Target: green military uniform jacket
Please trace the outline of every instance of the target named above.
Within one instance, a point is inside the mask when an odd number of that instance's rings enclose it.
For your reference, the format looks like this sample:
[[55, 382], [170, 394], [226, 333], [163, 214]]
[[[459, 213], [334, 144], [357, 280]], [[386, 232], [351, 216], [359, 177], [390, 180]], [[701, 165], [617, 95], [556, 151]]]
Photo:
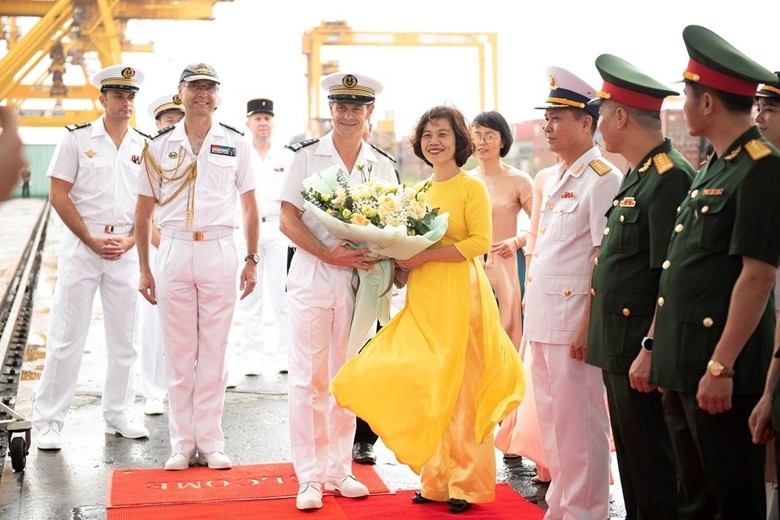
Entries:
[[685, 158], [672, 147], [671, 140], [667, 139], [639, 162], [639, 166], [626, 175], [607, 215], [607, 226], [593, 273], [587, 363], [609, 371], [627, 373], [640, 348], [640, 342], [648, 330], [653, 317], [662, 265], [677, 214], [676, 209], [688, 192], [695, 170]]
[[[725, 326], [733, 288], [742, 268], [742, 256], [777, 265], [780, 257], [780, 153], [762, 137], [757, 127], [752, 127], [737, 139], [721, 157], [712, 157], [694, 178], [690, 193], [681, 204], [660, 281], [654, 347], [650, 381], [658, 387], [694, 394]], [[774, 300], [772, 296], [755, 329], [735, 362], [734, 395], [761, 394], [772, 351], [774, 326]]]

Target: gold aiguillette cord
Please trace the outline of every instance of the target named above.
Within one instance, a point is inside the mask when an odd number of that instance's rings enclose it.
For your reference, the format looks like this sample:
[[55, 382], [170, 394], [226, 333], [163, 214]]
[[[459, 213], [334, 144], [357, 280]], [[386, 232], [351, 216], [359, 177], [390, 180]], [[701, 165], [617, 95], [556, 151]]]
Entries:
[[[185, 212], [185, 226], [191, 229], [194, 218], [195, 192], [194, 187], [197, 174], [197, 159], [191, 163], [181, 172], [178, 171], [183, 162], [186, 151], [180, 146], [178, 155], [179, 159], [175, 167], [171, 169], [163, 169], [152, 156], [148, 149], [148, 141], [144, 147], [142, 154], [142, 158], [149, 183], [155, 197], [155, 201], [158, 206], [164, 206], [173, 200], [183, 191], [185, 187], [188, 188], [187, 199], [187, 204]], [[155, 185], [161, 186], [170, 183], [177, 181], [182, 181], [179, 187], [168, 197], [162, 200], [157, 197], [154, 190]]]

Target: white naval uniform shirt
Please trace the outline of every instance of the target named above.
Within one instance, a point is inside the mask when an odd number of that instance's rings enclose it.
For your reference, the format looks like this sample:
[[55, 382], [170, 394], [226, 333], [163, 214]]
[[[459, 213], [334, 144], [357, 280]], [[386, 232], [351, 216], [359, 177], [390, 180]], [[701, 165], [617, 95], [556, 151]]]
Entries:
[[140, 169], [141, 155], [145, 140], [141, 134], [129, 127], [118, 149], [106, 131], [102, 117], [88, 126], [81, 127], [69, 132], [56, 148], [46, 175], [73, 183], [69, 195], [84, 223], [102, 226], [109, 225], [133, 225], [136, 199], [136, 190]]
[[[257, 188], [256, 195], [260, 215], [263, 222], [278, 222], [280, 211], [280, 202], [279, 197], [281, 185], [284, 178], [286, 169], [292, 158], [292, 151], [284, 147], [277, 147], [272, 144], [264, 160], [257, 151], [253, 155], [253, 164]], [[274, 225], [278, 227], [278, 223]]]
[[[305, 147], [294, 153], [280, 191], [280, 199], [296, 206], [299, 210], [303, 210], [304, 200], [302, 195], [304, 179], [334, 165], [339, 165], [346, 174], [350, 185], [356, 185], [368, 180], [368, 169], [371, 168], [370, 180], [379, 180], [396, 184], [397, 179], [392, 161], [375, 150], [366, 142], [362, 142], [361, 148], [354, 169], [349, 173], [333, 146], [332, 132], [329, 132], [316, 143]], [[338, 244], [339, 240], [334, 237], [310, 214], [303, 212], [302, 221], [319, 240], [327, 247], [332, 247]], [[362, 174], [357, 168], [359, 164], [366, 174]]]
[[[190, 187], [186, 187], [171, 202], [155, 208], [155, 221], [162, 228], [178, 230], [205, 230], [216, 227], [238, 228], [239, 224], [239, 212], [235, 211], [239, 204], [237, 196], [255, 188], [255, 181], [251, 166], [251, 147], [241, 134], [214, 122], [204, 140], [197, 158], [193, 154], [182, 120], [171, 130], [154, 138], [149, 144], [149, 152], [167, 176], [171, 176], [179, 163], [178, 171], [183, 172], [193, 161], [197, 160], [197, 176], [194, 182], [194, 210], [192, 226], [188, 229], [185, 224], [185, 215]], [[182, 180], [164, 184], [157, 183], [154, 175], [149, 178], [144, 168], [137, 184], [138, 194], [164, 200], [171, 196], [181, 185]]]
[[[602, 157], [599, 148], [593, 147], [579, 158], [565, 172], [563, 164], [548, 179], [544, 186], [541, 203], [538, 234], [526, 284], [526, 303], [523, 337], [529, 341], [551, 344], [569, 344], [580, 322], [586, 301], [590, 296], [590, 282], [595, 256], [595, 247], [600, 246], [606, 225], [606, 214], [619, 187], [621, 175], [617, 168]], [[590, 164], [596, 158], [613, 169], [600, 176]]]

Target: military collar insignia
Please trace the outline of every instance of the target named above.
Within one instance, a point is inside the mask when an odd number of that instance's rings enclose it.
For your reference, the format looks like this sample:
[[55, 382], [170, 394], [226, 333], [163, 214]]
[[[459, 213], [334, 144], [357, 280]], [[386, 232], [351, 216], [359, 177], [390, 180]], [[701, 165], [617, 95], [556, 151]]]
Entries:
[[581, 175], [585, 168], [584, 164], [581, 163], [572, 171], [570, 175], [573, 177], [578, 177]]
[[725, 156], [724, 155], [724, 160], [728, 162], [729, 162], [735, 159], [740, 153], [743, 147], [739, 146], [736, 148], [731, 152]]
[[643, 173], [647, 171], [650, 167], [652, 163], [652, 158], [648, 158], [648, 160], [637, 170], [639, 173]]
[[674, 165], [670, 157], [664, 151], [655, 155], [652, 159], [653, 162], [659, 175], [663, 175], [674, 167]]

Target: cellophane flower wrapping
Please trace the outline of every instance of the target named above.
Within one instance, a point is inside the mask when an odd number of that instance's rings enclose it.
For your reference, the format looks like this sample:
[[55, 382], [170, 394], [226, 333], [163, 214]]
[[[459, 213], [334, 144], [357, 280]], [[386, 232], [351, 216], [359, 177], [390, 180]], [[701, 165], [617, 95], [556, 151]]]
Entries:
[[443, 237], [447, 229], [448, 213], [438, 214], [438, 208], [429, 207], [427, 193], [431, 181], [424, 181], [410, 187], [382, 181], [369, 180], [358, 185], [350, 186], [342, 169], [334, 165], [304, 180], [304, 210], [310, 212], [334, 237], [348, 242], [357, 248], [369, 248], [379, 259], [372, 270], [358, 270], [360, 280], [357, 291], [348, 347], [348, 357], [355, 355], [374, 333], [375, 322], [385, 323], [389, 319], [390, 305], [389, 290], [393, 282], [395, 267], [394, 259], [408, 259], [426, 249]]

